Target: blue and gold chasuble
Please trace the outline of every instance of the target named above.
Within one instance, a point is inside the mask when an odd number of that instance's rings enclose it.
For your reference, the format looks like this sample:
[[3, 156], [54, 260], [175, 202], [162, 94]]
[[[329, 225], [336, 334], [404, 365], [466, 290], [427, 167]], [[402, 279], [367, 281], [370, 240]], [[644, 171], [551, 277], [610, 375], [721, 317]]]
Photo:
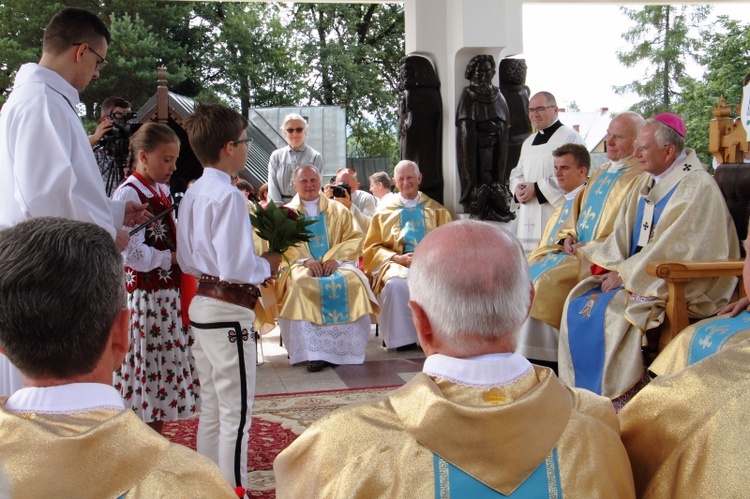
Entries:
[[[584, 388], [602, 395], [602, 382], [605, 359], [605, 313], [610, 302], [623, 287], [603, 293], [599, 285], [569, 303], [567, 311], [567, 318], [569, 330], [576, 331], [576, 335], [570, 335], [568, 340], [575, 376], [575, 387]], [[629, 252], [630, 257], [640, 250], [638, 243], [640, 232], [639, 228], [643, 225], [645, 199], [641, 198], [638, 203], [638, 207]], [[655, 205], [650, 231], [652, 235], [661, 214], [675, 190], [676, 186]]]
[[[347, 281], [345, 277], [340, 271], [336, 270], [330, 275], [316, 278], [319, 285], [321, 314], [324, 325], [337, 324], [351, 322], [349, 312]], [[307, 228], [314, 234], [308, 245], [310, 252], [315, 259], [321, 261], [330, 248], [326, 223], [325, 215], [321, 213], [313, 217], [305, 217], [317, 221]]]
[[[565, 252], [550, 252], [539, 261], [530, 266], [531, 280], [535, 283], [539, 276], [550, 269], [553, 268], [568, 256]], [[547, 239], [544, 243], [546, 245], [552, 245], [556, 243], [555, 238], [560, 228], [568, 218], [572, 212], [573, 203], [575, 198], [566, 199], [562, 206], [558, 216]]]
[[623, 168], [615, 172], [602, 172], [589, 192], [584, 205], [581, 209], [577, 223], [577, 240], [583, 243], [587, 243], [593, 240], [597, 232], [597, 230], [606, 201], [612, 189], [627, 170]]

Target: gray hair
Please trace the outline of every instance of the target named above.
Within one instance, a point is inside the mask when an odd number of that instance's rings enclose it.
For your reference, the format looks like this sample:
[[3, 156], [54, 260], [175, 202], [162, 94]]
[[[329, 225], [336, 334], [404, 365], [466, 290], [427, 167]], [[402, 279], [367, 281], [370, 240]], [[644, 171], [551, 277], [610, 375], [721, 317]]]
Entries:
[[[516, 334], [528, 315], [532, 286], [527, 262], [520, 244], [507, 230], [482, 222], [471, 220], [462, 220], [447, 224], [431, 232], [416, 249], [408, 277], [410, 299], [421, 306], [428, 318], [434, 334], [455, 351], [467, 356], [480, 354], [482, 341], [490, 342], [505, 338], [509, 340], [510, 348], [515, 348]], [[429, 244], [430, 235], [451, 230], [449, 244]]]
[[70, 379], [93, 371], [104, 352], [115, 318], [126, 305], [123, 260], [110, 234], [95, 224], [59, 218], [43, 217], [23, 222], [0, 233], [0, 344], [11, 361], [22, 373], [32, 378]]
[[685, 147], [685, 138], [683, 137], [672, 128], [653, 118], [646, 119], [640, 127], [655, 124], [656, 128], [654, 134], [654, 138], [660, 147], [663, 147], [667, 145], [673, 145], [675, 148], [675, 154], [680, 155], [683, 151]]
[[380, 171], [373, 174], [369, 177], [369, 180], [376, 183], [381, 183], [383, 187], [387, 189], [391, 189], [392, 185], [391, 179], [387, 172], [383, 171]]
[[320, 180], [322, 181], [322, 175], [320, 171], [318, 170], [316, 166], [308, 164], [304, 164], [296, 167], [293, 173], [292, 178], [292, 182], [296, 181], [298, 175], [301, 170], [306, 169], [310, 169], [314, 170], [317, 174]]
[[295, 113], [291, 113], [286, 115], [282, 123], [281, 130], [283, 131], [286, 127], [287, 123], [291, 121], [301, 121], [303, 124], [303, 128], [307, 129], [307, 121], [300, 115]]
[[397, 176], [396, 175], [399, 170], [404, 168], [408, 166], [413, 166], [417, 175], [421, 173], [418, 165], [416, 162], [409, 160], [403, 160], [401, 161], [395, 165], [394, 170], [394, 176]]

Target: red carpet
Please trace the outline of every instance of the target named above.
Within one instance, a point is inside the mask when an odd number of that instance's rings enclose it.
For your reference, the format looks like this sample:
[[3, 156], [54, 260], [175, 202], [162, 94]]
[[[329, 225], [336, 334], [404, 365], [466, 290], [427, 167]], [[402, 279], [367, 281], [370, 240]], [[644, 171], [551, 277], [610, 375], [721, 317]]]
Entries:
[[[292, 394], [259, 396], [255, 398], [248, 456], [249, 482], [249, 496], [264, 498], [275, 498], [275, 485], [273, 475], [273, 459], [314, 421], [336, 409], [345, 405], [370, 400], [386, 394], [395, 388], [369, 388]], [[195, 449], [198, 419], [164, 423], [164, 436], [173, 442]]]

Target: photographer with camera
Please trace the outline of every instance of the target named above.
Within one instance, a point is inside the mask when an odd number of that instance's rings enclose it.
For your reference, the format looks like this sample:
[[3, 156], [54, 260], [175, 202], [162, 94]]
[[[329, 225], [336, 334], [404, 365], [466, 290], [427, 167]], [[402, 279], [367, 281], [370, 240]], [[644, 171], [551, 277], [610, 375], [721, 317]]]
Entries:
[[366, 233], [369, 227], [371, 219], [375, 212], [376, 206], [376, 201], [375, 197], [365, 191], [359, 190], [360, 184], [357, 180], [356, 173], [352, 168], [342, 168], [337, 171], [337, 175], [332, 183], [327, 184], [324, 188], [324, 193], [329, 199], [333, 199], [345, 205], [350, 211], [363, 233]]
[[100, 170], [106, 193], [109, 197], [122, 181], [131, 174], [127, 166], [127, 160], [130, 137], [136, 132], [140, 125], [129, 122], [137, 116], [131, 109], [131, 103], [121, 97], [112, 96], [102, 101], [100, 123], [93, 134], [88, 138], [92, 147]]

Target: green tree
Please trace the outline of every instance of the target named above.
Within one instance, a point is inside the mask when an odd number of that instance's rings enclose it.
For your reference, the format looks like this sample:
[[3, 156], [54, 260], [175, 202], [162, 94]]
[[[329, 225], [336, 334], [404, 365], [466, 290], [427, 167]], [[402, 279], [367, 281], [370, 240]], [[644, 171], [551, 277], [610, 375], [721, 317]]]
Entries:
[[708, 151], [708, 123], [712, 116], [712, 109], [723, 95], [737, 117], [734, 107], [741, 101], [743, 76], [747, 73], [747, 64], [750, 59], [750, 24], [720, 16], [710, 27], [701, 31], [698, 61], [705, 69], [701, 78], [684, 80], [680, 99], [675, 103], [674, 111], [685, 120], [687, 128], [687, 143], [695, 149], [702, 161], [708, 164], [712, 162], [712, 156]]
[[307, 105], [345, 105], [347, 112], [347, 126], [352, 145], [351, 153], [360, 156], [392, 157], [396, 142], [398, 75], [398, 64], [404, 53], [404, 19], [403, 6], [399, 4], [297, 4], [294, 8], [294, 28], [301, 45], [300, 59], [311, 70], [307, 78]]
[[638, 10], [621, 7], [621, 11], [634, 22], [634, 26], [628, 29], [622, 36], [625, 41], [632, 45], [630, 49], [617, 52], [618, 60], [627, 67], [645, 66], [643, 79], [634, 81], [625, 85], [613, 87], [618, 94], [633, 92], [641, 97], [641, 101], [631, 108], [647, 117], [661, 112], [673, 111], [672, 105], [679, 94], [682, 82], [687, 77], [686, 64], [694, 55], [698, 47], [698, 42], [691, 34], [691, 29], [700, 25], [710, 13], [711, 6], [688, 6], [650, 5]]

